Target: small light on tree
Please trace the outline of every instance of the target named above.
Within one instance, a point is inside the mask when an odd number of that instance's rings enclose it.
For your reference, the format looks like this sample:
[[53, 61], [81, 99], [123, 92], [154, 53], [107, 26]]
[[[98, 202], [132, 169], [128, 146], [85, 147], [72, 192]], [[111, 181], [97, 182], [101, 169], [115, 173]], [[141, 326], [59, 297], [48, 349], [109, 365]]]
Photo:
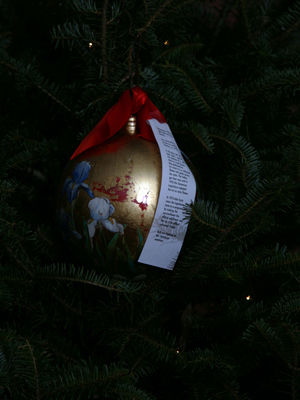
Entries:
[[91, 41], [89, 44], [90, 49], [93, 45], [93, 43]]
[[164, 43], [164, 45], [169, 45], [169, 41], [167, 39]]
[[251, 296], [249, 294], [246, 298], [247, 301], [251, 300]]

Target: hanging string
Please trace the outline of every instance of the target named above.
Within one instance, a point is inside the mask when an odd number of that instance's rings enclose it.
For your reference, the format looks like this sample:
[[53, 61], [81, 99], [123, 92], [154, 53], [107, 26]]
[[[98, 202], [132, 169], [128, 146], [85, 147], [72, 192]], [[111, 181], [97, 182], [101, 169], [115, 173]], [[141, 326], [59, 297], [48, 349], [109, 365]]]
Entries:
[[136, 77], [136, 85], [139, 86], [140, 73], [139, 72], [139, 55], [141, 47], [141, 42], [140, 44], [141, 38], [140, 34], [139, 36], [138, 34], [138, 41], [136, 42], [135, 43], [137, 47], [137, 49], [135, 55], [135, 59]]
[[[139, 86], [140, 73], [139, 72], [139, 53], [142, 46], [141, 45], [140, 40], [140, 36], [138, 36], [138, 41], [132, 42], [129, 51], [128, 61], [129, 81], [128, 83], [131, 96], [132, 98], [133, 79], [134, 74], [135, 76], [135, 86]], [[135, 71], [133, 71], [133, 64], [135, 67]], [[134, 49], [136, 45], [137, 49]]]
[[129, 77], [129, 81], [128, 81], [130, 93], [131, 99], [133, 96], [132, 88], [133, 86], [132, 63], [132, 54], [134, 54], [134, 43], [132, 43], [129, 49], [128, 61]]

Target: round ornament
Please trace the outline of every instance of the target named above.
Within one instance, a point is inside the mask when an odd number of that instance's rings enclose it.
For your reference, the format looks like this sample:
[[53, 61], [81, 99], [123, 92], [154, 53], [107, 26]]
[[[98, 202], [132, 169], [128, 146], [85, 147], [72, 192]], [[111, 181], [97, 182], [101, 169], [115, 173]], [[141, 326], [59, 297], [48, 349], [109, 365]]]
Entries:
[[59, 217], [64, 236], [68, 242], [81, 247], [84, 253], [93, 258], [94, 262], [105, 272], [113, 275], [134, 276], [144, 273], [146, 266], [140, 264], [137, 271], [136, 262], [147, 237], [154, 217], [161, 185], [162, 167], [160, 152], [158, 145], [137, 136], [136, 117], [131, 116], [125, 126], [115, 135], [101, 144], [81, 153], [70, 161], [65, 170], [58, 190], [60, 194], [59, 207]]
[[58, 213], [60, 225], [65, 241], [76, 250], [80, 257], [91, 260], [103, 272], [114, 277], [138, 280], [157, 272], [158, 268], [139, 263], [138, 260], [150, 230], [156, 212], [162, 181], [162, 161], [159, 147], [150, 128], [146, 121], [153, 118], [162, 122], [166, 122], [163, 116], [140, 88], [134, 88], [123, 93], [118, 102], [110, 109], [99, 123], [82, 142], [73, 155], [64, 172], [58, 190]]

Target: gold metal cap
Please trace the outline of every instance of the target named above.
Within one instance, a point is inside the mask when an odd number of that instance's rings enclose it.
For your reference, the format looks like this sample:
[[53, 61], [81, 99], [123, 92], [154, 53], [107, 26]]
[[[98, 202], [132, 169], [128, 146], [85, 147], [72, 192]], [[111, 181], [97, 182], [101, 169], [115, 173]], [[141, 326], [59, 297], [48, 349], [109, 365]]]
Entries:
[[137, 120], [136, 116], [132, 115], [131, 115], [124, 128], [129, 135], [133, 135], [137, 133]]

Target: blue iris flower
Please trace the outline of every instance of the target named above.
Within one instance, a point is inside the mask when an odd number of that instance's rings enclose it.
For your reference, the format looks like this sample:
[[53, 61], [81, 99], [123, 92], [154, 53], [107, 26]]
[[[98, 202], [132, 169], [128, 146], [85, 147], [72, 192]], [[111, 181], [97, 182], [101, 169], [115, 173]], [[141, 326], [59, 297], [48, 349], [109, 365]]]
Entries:
[[72, 177], [70, 176], [65, 180], [62, 192], [62, 196], [67, 191], [67, 197], [70, 204], [77, 196], [79, 189], [81, 188], [86, 191], [88, 195], [92, 198], [94, 198], [94, 195], [90, 187], [83, 181], [87, 179], [91, 167], [90, 163], [86, 161], [81, 161], [83, 162], [78, 163], [74, 169], [72, 173]]

